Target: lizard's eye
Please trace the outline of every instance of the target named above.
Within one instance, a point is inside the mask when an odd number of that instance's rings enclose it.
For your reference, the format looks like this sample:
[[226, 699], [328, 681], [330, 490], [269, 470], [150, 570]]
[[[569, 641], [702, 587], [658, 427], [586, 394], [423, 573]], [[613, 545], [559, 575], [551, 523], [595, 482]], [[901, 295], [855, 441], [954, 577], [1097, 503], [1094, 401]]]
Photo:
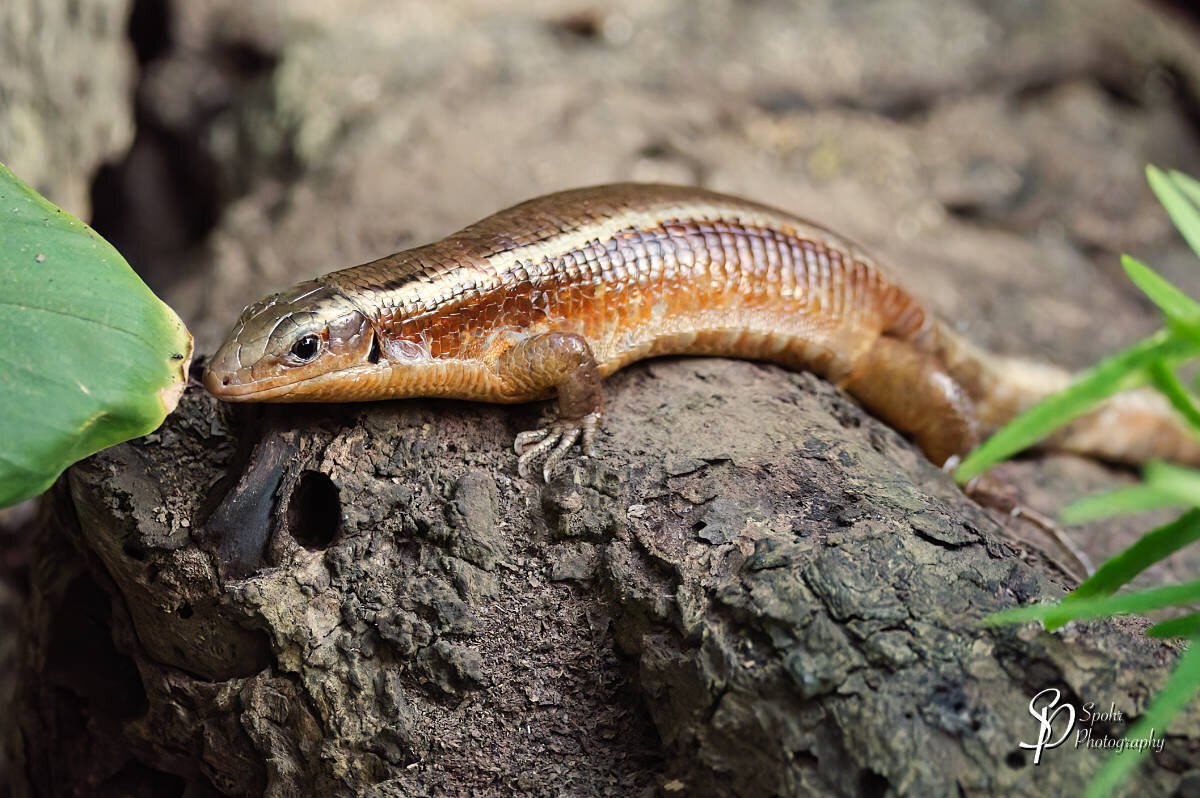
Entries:
[[317, 335], [311, 334], [306, 334], [297, 339], [293, 344], [290, 350], [292, 356], [301, 363], [306, 363], [314, 359], [320, 351], [321, 347], [321, 340]]

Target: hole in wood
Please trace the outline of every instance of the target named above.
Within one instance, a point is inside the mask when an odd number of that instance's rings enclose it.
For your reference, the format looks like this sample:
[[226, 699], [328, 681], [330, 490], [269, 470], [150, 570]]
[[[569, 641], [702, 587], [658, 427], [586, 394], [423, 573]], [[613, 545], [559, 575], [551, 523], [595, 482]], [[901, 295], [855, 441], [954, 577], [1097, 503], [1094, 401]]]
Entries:
[[305, 471], [301, 475], [290, 498], [287, 512], [288, 530], [297, 543], [310, 550], [324, 550], [335, 540], [341, 524], [341, 508], [339, 490], [327, 475], [318, 471]]

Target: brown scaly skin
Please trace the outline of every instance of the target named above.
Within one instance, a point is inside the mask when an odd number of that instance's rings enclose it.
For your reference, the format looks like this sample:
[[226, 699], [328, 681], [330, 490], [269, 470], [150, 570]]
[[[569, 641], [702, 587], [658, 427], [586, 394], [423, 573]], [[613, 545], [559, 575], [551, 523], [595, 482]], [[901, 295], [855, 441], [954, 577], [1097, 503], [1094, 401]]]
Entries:
[[[643, 357], [674, 354], [714, 355], [767, 360], [816, 373], [842, 386], [877, 416], [914, 439], [932, 461], [939, 464], [974, 447], [983, 427], [992, 428], [1067, 381], [1065, 371], [982, 354], [937, 323], [863, 251], [840, 236], [778, 210], [700, 189], [619, 183], [544, 196], [495, 214], [441, 241], [318, 278], [249, 306], [207, 368], [204, 384], [212, 394], [229, 401], [317, 402], [436, 396], [507, 403], [558, 397], [559, 419], [547, 428], [518, 435], [520, 473], [545, 455], [544, 477], [582, 435], [585, 454], [601, 416], [602, 378]], [[1106, 407], [1107, 421], [1133, 421], [1134, 430], [1098, 429], [1086, 419], [1059, 437], [1057, 446], [1123, 461], [1157, 455], [1194, 462], [1200, 449], [1155, 397], [1119, 397]]]

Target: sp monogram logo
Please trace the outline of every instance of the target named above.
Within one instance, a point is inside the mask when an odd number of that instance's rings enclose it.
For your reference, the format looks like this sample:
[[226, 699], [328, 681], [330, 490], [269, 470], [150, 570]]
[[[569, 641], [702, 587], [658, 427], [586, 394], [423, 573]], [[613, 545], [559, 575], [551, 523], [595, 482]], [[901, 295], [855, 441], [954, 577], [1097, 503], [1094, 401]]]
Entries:
[[[1042, 753], [1045, 749], [1053, 749], [1063, 744], [1074, 728], [1076, 721], [1076, 711], [1073, 705], [1065, 702], [1061, 703], [1061, 692], [1055, 688], [1047, 688], [1034, 696], [1029, 703], [1029, 712], [1040, 724], [1036, 743], [1018, 742], [1021, 748], [1035, 750], [1034, 764], [1039, 765]], [[1054, 725], [1056, 718], [1065, 713], [1066, 719], [1065, 727], [1057, 739], [1053, 739], [1055, 732]]]

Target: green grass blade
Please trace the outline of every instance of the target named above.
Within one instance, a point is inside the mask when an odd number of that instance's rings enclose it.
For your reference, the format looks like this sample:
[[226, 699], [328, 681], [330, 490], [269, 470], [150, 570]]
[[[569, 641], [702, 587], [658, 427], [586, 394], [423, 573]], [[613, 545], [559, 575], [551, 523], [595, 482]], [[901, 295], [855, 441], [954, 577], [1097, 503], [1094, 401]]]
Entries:
[[1149, 267], [1129, 255], [1122, 255], [1121, 262], [1128, 277], [1162, 312], [1169, 320], [1194, 328], [1200, 320], [1200, 305], [1181, 290]]
[[1064, 508], [1059, 517], [1064, 524], [1077, 524], [1109, 517], [1171, 507], [1177, 507], [1183, 504], [1176, 495], [1144, 484], [1132, 486], [1083, 497]]
[[1148, 636], [1160, 638], [1194, 638], [1200, 635], [1200, 613], [1189, 613], [1191, 614], [1165, 620], [1149, 628], [1146, 632]]
[[1192, 506], [1200, 506], [1200, 470], [1179, 466], [1164, 462], [1150, 462], [1143, 468], [1143, 480], [1146, 485], [1161, 492], [1173, 495], [1182, 503]]
[[[1040, 440], [1116, 392], [1148, 382], [1154, 385], [1186, 420], [1194, 432], [1200, 434], [1200, 405], [1174, 372], [1176, 360], [1200, 353], [1200, 304], [1135, 258], [1123, 255], [1122, 264], [1128, 276], [1166, 316], [1168, 328], [1082, 373], [1064, 392], [1047, 399], [1016, 418], [969, 455], [956, 471], [956, 479], [964, 483], [993, 465]], [[1012, 608], [989, 616], [984, 623], [992, 625], [1040, 620], [1050, 629], [1072, 620], [1151, 611], [1200, 604], [1200, 580], [1116, 595], [1116, 591], [1146, 569], [1200, 538], [1200, 471], [1155, 462], [1145, 468], [1143, 485], [1086, 498], [1068, 507], [1062, 517], [1072, 521], [1174, 505], [1193, 507], [1174, 521], [1143, 535], [1137, 542], [1106, 562], [1100, 570], [1060, 603]], [[1192, 640], [1166, 683], [1125, 737], [1129, 740], [1162, 737], [1174, 716], [1200, 692], [1200, 611], [1158, 623], [1148, 631], [1153, 636], [1186, 637]], [[1200, 182], [1178, 172], [1165, 173], [1151, 165], [1146, 171], [1150, 186], [1191, 248], [1200, 256]], [[1138, 749], [1109, 758], [1087, 787], [1085, 798], [1107, 798], [1139, 767], [1149, 749]]]
[[1185, 173], [1176, 170], [1172, 170], [1168, 173], [1170, 179], [1177, 189], [1187, 197], [1193, 205], [1200, 207], [1200, 182]]
[[[1188, 648], [1180, 657], [1175, 668], [1163, 689], [1156, 695], [1140, 718], [1126, 733], [1126, 739], [1146, 739], [1152, 730], [1157, 738], [1163, 736], [1175, 715], [1195, 697], [1200, 685], [1200, 644], [1193, 640]], [[1109, 756], [1104, 765], [1087, 786], [1084, 798], [1103, 798], [1109, 795], [1133, 773], [1148, 753], [1148, 749], [1123, 751], [1120, 755]]]
[[1193, 430], [1200, 430], [1200, 409], [1197, 405], [1194, 397], [1181, 382], [1172, 368], [1167, 364], [1161, 361], [1157, 361], [1147, 366], [1147, 372], [1151, 383], [1169, 400], [1172, 405], [1189, 423]]
[[955, 478], [961, 485], [996, 464], [1030, 446], [1085, 413], [1101, 401], [1118, 392], [1145, 384], [1148, 379], [1147, 366], [1161, 360], [1169, 362], [1200, 353], [1200, 343], [1161, 330], [1125, 350], [1109, 357], [1077, 376], [1074, 382], [1063, 391], [1044, 400], [1017, 417], [967, 456], [955, 473]]
[[1165, 173], [1153, 166], [1148, 166], [1147, 171], [1147, 178], [1152, 189], [1182, 235], [1195, 252], [1200, 256], [1200, 211], [1177, 186], [1174, 180]]
[[1064, 599], [1064, 603], [1071, 603], [1083, 600], [1108, 596], [1133, 579], [1147, 568], [1171, 555], [1200, 538], [1200, 510], [1190, 510], [1173, 521], [1148, 532], [1120, 553], [1109, 559], [1088, 579]]
[[1032, 605], [1012, 608], [992, 614], [985, 619], [986, 625], [998, 625], [1031, 621], [1042, 621], [1049, 626], [1058, 626], [1072, 620], [1102, 617], [1119, 614], [1142, 613], [1169, 607], [1188, 606], [1200, 602], [1200, 580], [1186, 583], [1153, 588], [1137, 592], [1065, 601], [1061, 603]]

